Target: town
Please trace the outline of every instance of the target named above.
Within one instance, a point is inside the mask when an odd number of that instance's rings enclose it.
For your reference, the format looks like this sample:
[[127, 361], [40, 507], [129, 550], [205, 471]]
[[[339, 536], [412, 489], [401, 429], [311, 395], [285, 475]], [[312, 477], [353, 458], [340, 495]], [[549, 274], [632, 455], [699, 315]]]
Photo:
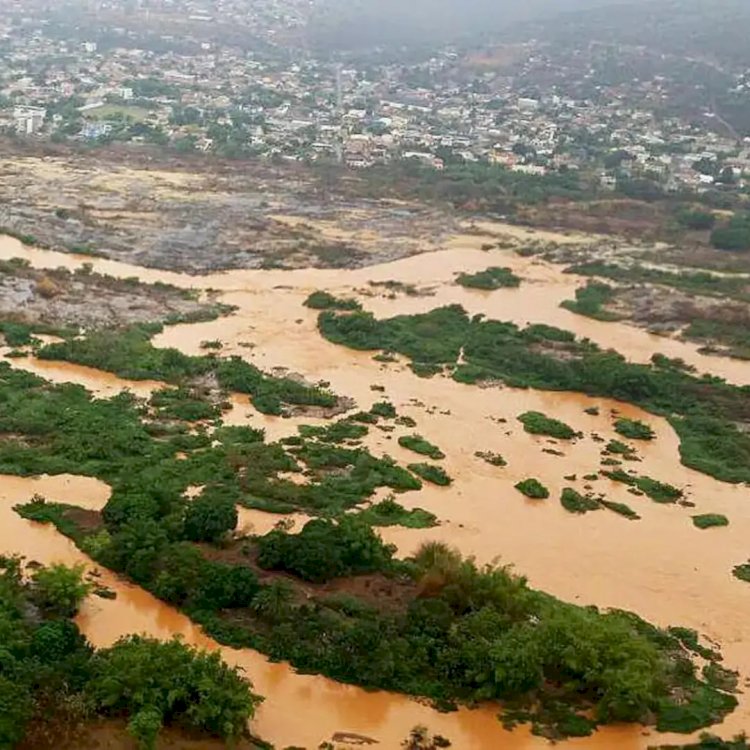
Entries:
[[[438, 170], [449, 164], [491, 163], [513, 171], [539, 175], [574, 170], [602, 189], [616, 189], [619, 181], [647, 183], [663, 191], [745, 191], [750, 183], [750, 133], [740, 132], [710, 110], [697, 117], [664, 114], [653, 104], [668, 97], [669, 81], [659, 75], [609, 83], [604, 75], [592, 80], [601, 51], [587, 46], [568, 58], [552, 56], [546, 46], [534, 41], [476, 49], [440, 47], [416, 62], [315, 55], [295, 44], [296, 33], [307, 21], [308, 5], [290, 0], [271, 0], [248, 8], [240, 3], [219, 3], [209, 9], [188, 0], [134, 7], [127, 0], [95, 1], [75, 9], [81, 14], [75, 33], [92, 32], [79, 40], [59, 18], [74, 11], [63, 7], [52, 21], [31, 7], [4, 0], [0, 34], [0, 132], [27, 139], [82, 142], [93, 146], [115, 142], [158, 144], [182, 152], [204, 152], [231, 159], [251, 157], [308, 162], [331, 161], [358, 168], [410, 159]], [[740, 69], [733, 75], [733, 89], [750, 97], [750, 78]], [[248, 28], [250, 43], [241, 43], [226, 28]]]

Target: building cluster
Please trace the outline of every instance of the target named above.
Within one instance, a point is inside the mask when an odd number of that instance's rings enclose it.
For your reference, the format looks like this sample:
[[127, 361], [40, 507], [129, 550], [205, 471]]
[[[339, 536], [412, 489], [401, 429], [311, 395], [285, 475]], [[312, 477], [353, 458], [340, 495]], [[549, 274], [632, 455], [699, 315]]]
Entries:
[[[516, 171], [542, 175], [553, 171], [584, 170], [608, 187], [619, 180], [645, 178], [670, 189], [706, 189], [718, 183], [729, 189], [742, 189], [750, 178], [750, 138], [675, 116], [658, 118], [642, 97], [623, 85], [573, 93], [557, 81], [547, 85], [529, 78], [539, 54], [532, 42], [524, 46], [512, 64], [495, 67], [453, 48], [439, 50], [421, 63], [334, 62], [284, 46], [304, 23], [309, 3], [293, 0], [268, 0], [253, 4], [252, 16], [246, 3], [216, 3], [207, 8], [196, 3], [176, 1], [131, 8], [130, 19], [138, 18], [140, 26], [109, 27], [105, 38], [74, 39], [60, 34], [57, 27], [24, 10], [0, 16], [0, 129], [26, 137], [58, 140], [152, 142], [234, 158], [250, 155], [301, 161], [338, 160], [355, 169], [407, 158], [440, 170], [451, 163], [491, 163]], [[225, 42], [215, 34], [217, 24], [243, 26], [257, 33], [257, 50], [237, 43], [228, 31]], [[630, 88], [644, 87], [643, 81], [633, 81]]]

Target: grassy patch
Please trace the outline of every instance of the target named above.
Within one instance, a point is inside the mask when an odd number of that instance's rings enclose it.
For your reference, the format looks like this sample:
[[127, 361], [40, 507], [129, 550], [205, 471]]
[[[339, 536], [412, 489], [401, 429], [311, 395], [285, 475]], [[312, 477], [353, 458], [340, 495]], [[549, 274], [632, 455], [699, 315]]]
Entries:
[[582, 494], [571, 488], [564, 488], [561, 494], [560, 501], [562, 506], [569, 512], [579, 514], [584, 514], [591, 511], [598, 510], [602, 507], [599, 502], [593, 498]]
[[524, 426], [525, 431], [531, 434], [548, 436], [565, 440], [569, 440], [578, 436], [578, 433], [566, 424], [558, 420], [548, 417], [540, 412], [530, 411], [519, 416], [518, 419]]
[[397, 525], [405, 527], [418, 529], [429, 528], [437, 525], [437, 518], [434, 514], [422, 509], [407, 510], [392, 497], [388, 497], [380, 502], [369, 507], [359, 513], [359, 517], [371, 525], [384, 527]]
[[213, 356], [188, 356], [175, 349], [153, 347], [150, 339], [163, 328], [159, 325], [136, 325], [116, 331], [93, 331], [85, 337], [47, 345], [39, 350], [37, 356], [45, 360], [63, 360], [114, 373], [123, 378], [138, 380], [152, 379], [178, 385], [198, 381], [209, 376], [215, 377], [221, 387], [228, 391], [250, 394], [253, 405], [260, 411], [269, 414], [281, 414], [288, 406], [309, 406], [332, 407], [337, 403], [336, 396], [325, 389], [300, 383], [290, 378], [270, 376], [251, 364], [238, 357], [220, 358]]
[[437, 447], [419, 435], [400, 436], [397, 443], [402, 447], [412, 451], [421, 455], [425, 455], [434, 460], [440, 460], [445, 458], [445, 454]]
[[576, 299], [561, 302], [561, 307], [575, 313], [606, 322], [618, 321], [621, 317], [606, 310], [604, 306], [614, 300], [616, 293], [614, 288], [601, 282], [589, 281], [585, 287], [575, 290]]
[[452, 483], [452, 479], [441, 467], [423, 463], [414, 463], [408, 465], [408, 469], [421, 478], [433, 484], [441, 486], [447, 486]]
[[317, 310], [358, 311], [362, 309], [360, 304], [357, 300], [351, 299], [338, 298], [325, 291], [317, 291], [310, 294], [304, 303], [306, 307]]
[[548, 489], [540, 482], [534, 478], [528, 478], [519, 482], [514, 486], [517, 490], [527, 497], [533, 499], [547, 499], [550, 494]]
[[462, 286], [470, 288], [492, 291], [501, 288], [516, 288], [520, 286], [521, 279], [513, 273], [511, 269], [506, 267], [490, 267], [483, 271], [471, 274], [463, 273], [458, 276], [456, 283]]
[[740, 580], [750, 583], [750, 560], [746, 563], [735, 566], [733, 570], [733, 575]]
[[452, 365], [452, 378], [466, 384], [499, 381], [514, 387], [578, 392], [628, 402], [669, 419], [681, 439], [680, 454], [684, 464], [724, 481], [733, 482], [750, 481], [750, 435], [736, 426], [737, 421], [750, 424], [750, 387], [733, 386], [717, 378], [696, 375], [676, 368], [632, 363], [613, 351], [603, 351], [589, 341], [579, 340], [570, 332], [544, 325], [536, 325], [520, 328], [514, 324], [471, 317], [458, 305], [435, 309], [425, 314], [378, 320], [366, 312], [340, 315], [330, 312], [321, 313], [318, 324], [320, 332], [331, 341], [357, 349], [395, 351], [411, 359], [413, 363], [429, 363], [436, 371]]
[[618, 418], [614, 424], [614, 428], [617, 433], [629, 439], [642, 440], [654, 440], [655, 434], [650, 426], [638, 420], [633, 420], [625, 418]]
[[618, 502], [605, 500], [600, 500], [601, 505], [610, 510], [631, 520], [639, 520], [640, 516], [626, 504]]
[[704, 514], [692, 516], [693, 524], [700, 529], [705, 529], [715, 527], [723, 527], [729, 525], [729, 521], [726, 516], [719, 514]]
[[620, 469], [616, 469], [612, 471], [604, 472], [605, 476], [614, 481], [624, 483], [636, 489], [646, 495], [651, 499], [659, 503], [675, 503], [685, 495], [682, 490], [666, 483], [660, 482], [649, 477], [643, 476], [631, 475]]

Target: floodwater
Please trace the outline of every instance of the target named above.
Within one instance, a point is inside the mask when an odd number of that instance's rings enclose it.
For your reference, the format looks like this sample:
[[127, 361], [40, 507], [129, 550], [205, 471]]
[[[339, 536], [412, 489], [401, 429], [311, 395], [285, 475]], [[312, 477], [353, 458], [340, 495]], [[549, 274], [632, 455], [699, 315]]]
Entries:
[[[239, 307], [237, 314], [219, 321], [169, 327], [154, 342], [198, 354], [201, 340], [220, 339], [226, 352], [242, 356], [264, 368], [284, 367], [313, 381], [326, 380], [337, 393], [353, 397], [363, 410], [385, 397], [418, 423], [416, 430], [447, 453], [444, 466], [455, 481], [451, 488], [430, 487], [398, 498], [407, 507], [424, 507], [437, 515], [442, 524], [430, 530], [384, 529], [382, 534], [406, 555], [427, 539], [445, 540], [481, 561], [509, 562], [535, 586], [571, 602], [632, 610], [656, 624], [691, 626], [722, 645], [726, 665], [750, 677], [750, 587], [731, 576], [732, 567], [750, 558], [750, 491], [718, 482], [680, 465], [677, 438], [668, 423], [629, 405], [575, 394], [464, 386], [444, 378], [418, 379], [401, 363], [378, 365], [369, 353], [355, 352], [327, 343], [315, 330], [316, 313], [301, 306], [307, 294], [316, 289], [355, 295], [378, 316], [426, 311], [442, 304], [460, 303], [470, 312], [519, 323], [542, 322], [573, 330], [642, 363], [657, 351], [739, 384], [750, 381], [750, 364], [698, 354], [691, 344], [660, 338], [624, 324], [595, 322], [558, 308], [583, 282], [551, 265], [498, 250], [478, 250], [487, 237], [468, 235], [454, 239], [447, 249], [373, 267], [349, 271], [235, 271], [201, 277], [172, 274], [94, 259], [95, 271], [223, 292], [221, 300]], [[316, 747], [337, 732], [356, 732], [378, 740], [381, 748], [396, 750], [411, 728], [420, 723], [449, 738], [458, 750], [497, 748], [529, 750], [548, 746], [525, 729], [505, 733], [492, 707], [441, 714], [405, 696], [360, 690], [319, 677], [298, 675], [285, 664], [270, 664], [257, 652], [221, 649], [227, 660], [244, 668], [265, 700], [253, 724], [254, 731], [278, 746]], [[593, 437], [613, 438], [612, 411], [648, 421], [658, 434], [655, 441], [637, 446], [642, 462], [632, 465], [640, 473], [683, 487], [696, 509], [659, 505], [603, 478], [590, 483], [594, 489], [635, 509], [643, 519], [634, 523], [605, 510], [577, 517], [565, 512], [556, 500], [563, 486], [585, 487], [584, 475], [598, 471], [602, 445]], [[0, 478], [0, 540], [5, 551], [17, 551], [43, 562], [85, 560], [81, 553], [53, 531], [19, 519], [9, 508], [35, 492], [88, 508], [106, 503], [107, 487], [93, 480], [70, 477], [38, 479]], [[217, 647], [184, 617], [139, 589], [105, 574], [106, 582], [119, 592], [116, 601], [90, 599], [79, 618], [82, 629], [97, 646], [133, 631], [164, 637], [180, 633], [189, 642], [210, 648]], [[79, 382], [105, 396], [124, 386], [145, 393], [157, 384], [133, 384], [96, 371], [60, 363], [12, 360], [54, 380]], [[608, 728], [587, 739], [562, 743], [565, 748], [636, 750], [676, 739], [631, 726]], [[487, 293], [467, 290], [452, 283], [455, 273], [482, 269], [490, 265], [507, 265], [527, 281], [518, 289]], [[527, 435], [515, 418], [530, 409], [558, 417], [585, 435], [569, 444]], [[270, 439], [295, 433], [298, 425], [312, 420], [269, 418], [254, 411], [245, 397], [234, 397], [230, 422], [264, 427]], [[1, 257], [24, 256], [39, 268], [93, 261], [25, 247], [8, 238], [0, 239]], [[400, 428], [391, 435], [372, 427], [365, 443], [376, 453], [388, 453], [403, 463], [415, 457], [397, 445], [397, 436], [411, 431]], [[388, 298], [367, 283], [386, 279], [432, 288], [434, 296]], [[553, 493], [547, 502], [524, 500], [512, 485], [528, 476], [538, 477]], [[750, 727], [750, 701], [740, 695], [740, 706], [717, 731], [728, 736]], [[691, 513], [722, 512], [730, 518], [730, 527], [700, 531], [691, 524]], [[247, 512], [242, 521], [261, 531], [271, 527], [277, 517]], [[508, 462], [507, 468], [494, 468], [473, 455], [480, 450], [500, 452]], [[599, 417], [583, 413], [589, 406], [599, 406]]]

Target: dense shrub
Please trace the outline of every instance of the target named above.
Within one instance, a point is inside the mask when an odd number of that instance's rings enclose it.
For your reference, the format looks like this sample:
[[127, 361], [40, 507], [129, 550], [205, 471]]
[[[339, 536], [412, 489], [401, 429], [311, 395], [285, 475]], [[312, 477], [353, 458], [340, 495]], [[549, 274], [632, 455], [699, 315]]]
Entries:
[[569, 440], [579, 435], [574, 430], [563, 422], [550, 418], [540, 412], [530, 411], [519, 416], [518, 419], [524, 426], [525, 431], [531, 434], [544, 435], [560, 439]]
[[464, 273], [460, 274], [457, 279], [458, 284], [465, 287], [491, 291], [502, 288], [516, 288], [520, 286], [521, 279], [513, 273], [511, 269], [506, 267], [490, 267], [483, 271], [472, 274]]
[[532, 499], [545, 499], [549, 497], [549, 490], [540, 482], [534, 478], [528, 478], [516, 484], [515, 488], [525, 496]]
[[435, 460], [439, 460], [445, 458], [445, 454], [436, 446], [432, 444], [421, 436], [416, 434], [409, 436], [403, 436], [399, 437], [398, 442], [400, 446], [415, 452], [421, 455], [427, 456]]
[[654, 440], [655, 434], [650, 426], [638, 420], [633, 420], [625, 418], [620, 418], [616, 420], [614, 427], [617, 433], [629, 439], [646, 440]]
[[345, 516], [338, 522], [321, 519], [309, 521], [299, 534], [291, 535], [281, 530], [275, 530], [260, 539], [258, 562], [263, 568], [287, 571], [312, 582], [324, 582], [341, 576], [378, 571], [387, 568], [395, 549], [385, 545], [366, 523], [354, 517]]
[[423, 463], [414, 463], [408, 465], [409, 470], [413, 472], [418, 476], [426, 481], [439, 486], [447, 486], [452, 483], [452, 479], [441, 467]]
[[361, 310], [361, 304], [357, 301], [353, 299], [344, 299], [338, 298], [325, 291], [317, 291], [310, 294], [305, 301], [304, 305], [312, 309], [319, 310], [341, 310], [350, 311]]
[[579, 493], [575, 490], [571, 488], [564, 488], [561, 494], [560, 502], [567, 511], [578, 514], [584, 514], [587, 512], [600, 509], [601, 505], [597, 500]]
[[727, 517], [721, 514], [703, 514], [701, 515], [696, 515], [692, 517], [693, 523], [698, 529], [705, 529], [715, 527], [722, 527], [730, 525]]
[[231, 497], [223, 496], [217, 496], [204, 490], [202, 494], [190, 502], [187, 506], [184, 522], [184, 530], [185, 538], [197, 542], [217, 542], [236, 528], [238, 519], [237, 509]]

